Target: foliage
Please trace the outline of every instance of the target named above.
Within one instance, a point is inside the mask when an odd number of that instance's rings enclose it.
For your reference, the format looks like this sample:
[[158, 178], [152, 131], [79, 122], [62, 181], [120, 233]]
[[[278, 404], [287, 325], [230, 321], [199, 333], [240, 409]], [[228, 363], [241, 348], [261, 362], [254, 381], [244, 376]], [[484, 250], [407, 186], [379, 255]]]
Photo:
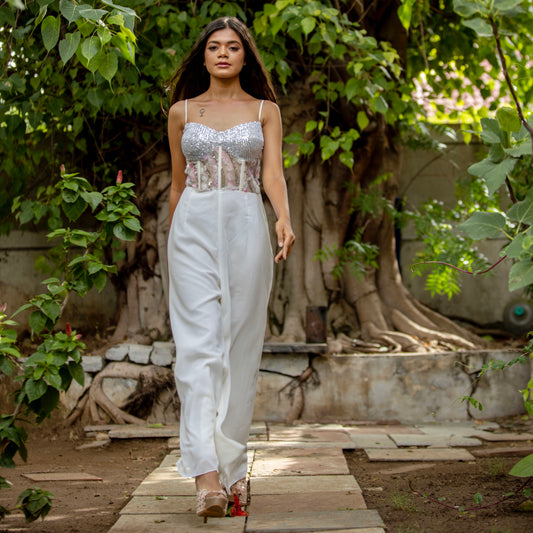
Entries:
[[[94, 190], [88, 181], [74, 173], [68, 174], [63, 169], [59, 181], [53, 186], [41, 187], [34, 200], [16, 198], [12, 209], [20, 224], [45, 224], [50, 230], [48, 238], [58, 243], [50, 252], [53, 268], [58, 277], [52, 277], [43, 281], [47, 291], [35, 296], [16, 312], [32, 309], [29, 318], [29, 326], [33, 336], [39, 336], [43, 340], [35, 352], [23, 361], [17, 343], [17, 334], [11, 327], [16, 324], [6, 316], [7, 303], [0, 308], [0, 371], [11, 377], [17, 368], [16, 379], [20, 384], [13, 395], [15, 405], [13, 413], [2, 415], [0, 419], [1, 466], [11, 468], [15, 466], [14, 459], [17, 452], [24, 461], [27, 457], [26, 443], [27, 435], [24, 429], [17, 425], [21, 410], [25, 416], [33, 415], [37, 424], [49, 417], [59, 403], [60, 392], [68, 390], [73, 380], [83, 386], [84, 376], [81, 360], [85, 344], [67, 322], [65, 331], [55, 330], [70, 294], [85, 295], [93, 286], [102, 291], [106, 283], [108, 274], [116, 273], [116, 266], [105, 262], [111, 246], [123, 240], [132, 240], [141, 229], [131, 183], [122, 183], [122, 170], [118, 174], [116, 184], [105, 188], [102, 192]], [[36, 488], [25, 490], [19, 497], [19, 505], [28, 521], [44, 518], [51, 508], [51, 494]], [[94, 216], [94, 231], [89, 232], [72, 226], [89, 210]], [[0, 486], [8, 486], [4, 478], [0, 478]], [[0, 514], [5, 515], [8, 511], [2, 507]]]

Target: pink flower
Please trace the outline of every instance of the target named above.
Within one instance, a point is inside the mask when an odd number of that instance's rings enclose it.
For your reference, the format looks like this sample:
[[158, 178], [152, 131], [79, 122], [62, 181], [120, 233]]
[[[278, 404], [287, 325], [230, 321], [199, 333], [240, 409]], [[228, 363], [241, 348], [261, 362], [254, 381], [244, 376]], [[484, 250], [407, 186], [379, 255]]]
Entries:
[[81, 339], [82, 335], [83, 334], [77, 334], [75, 337], [76, 341], [77, 340]]
[[3, 304], [0, 308], [0, 312], [3, 313], [6, 311], [7, 307], [7, 302]]
[[69, 337], [72, 336], [72, 329], [69, 323], [67, 321], [66, 326], [66, 333]]
[[62, 164], [61, 163], [60, 170], [61, 175], [65, 173], [66, 171], [65, 166], [66, 165]]
[[123, 180], [123, 171], [121, 170], [119, 170], [117, 175], [116, 182], [117, 184], [121, 184]]

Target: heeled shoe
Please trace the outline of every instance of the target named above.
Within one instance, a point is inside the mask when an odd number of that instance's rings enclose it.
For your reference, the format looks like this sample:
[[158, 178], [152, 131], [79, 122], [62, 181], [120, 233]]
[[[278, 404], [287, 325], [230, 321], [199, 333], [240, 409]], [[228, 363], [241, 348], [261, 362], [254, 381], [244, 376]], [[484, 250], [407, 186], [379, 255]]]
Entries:
[[223, 517], [226, 515], [228, 502], [228, 498], [225, 490], [217, 491], [212, 491], [205, 489], [200, 489], [197, 491], [196, 504], [196, 512], [199, 517], [204, 517], [204, 523], [206, 523], [208, 517]]
[[234, 495], [236, 494], [241, 505], [246, 506], [248, 502], [248, 483], [247, 479], [241, 479], [232, 485], [230, 489], [230, 496], [233, 500]]

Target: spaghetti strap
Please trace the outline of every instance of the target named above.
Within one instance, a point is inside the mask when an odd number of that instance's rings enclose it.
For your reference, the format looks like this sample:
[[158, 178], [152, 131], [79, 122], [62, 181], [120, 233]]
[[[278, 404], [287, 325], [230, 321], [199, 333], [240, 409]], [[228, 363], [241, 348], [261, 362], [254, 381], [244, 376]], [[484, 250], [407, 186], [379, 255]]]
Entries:
[[264, 102], [264, 100], [261, 100], [261, 102], [259, 110], [259, 115], [258, 120], [260, 123], [261, 119], [261, 115]]
[[185, 99], [185, 125], [187, 122], [187, 105], [188, 101], [189, 100]]

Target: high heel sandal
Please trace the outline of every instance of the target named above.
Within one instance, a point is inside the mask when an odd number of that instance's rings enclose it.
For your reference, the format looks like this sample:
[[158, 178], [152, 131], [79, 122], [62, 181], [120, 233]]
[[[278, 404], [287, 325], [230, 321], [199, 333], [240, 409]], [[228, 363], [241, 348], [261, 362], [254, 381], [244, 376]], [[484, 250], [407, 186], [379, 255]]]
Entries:
[[218, 491], [212, 491], [205, 489], [200, 489], [197, 491], [196, 506], [196, 512], [199, 517], [204, 517], [204, 523], [206, 523], [208, 517], [224, 517], [227, 511], [228, 499], [226, 492], [224, 490]]
[[230, 497], [233, 498], [236, 494], [241, 505], [247, 505], [248, 501], [248, 483], [247, 479], [241, 479], [232, 485], [230, 489]]

